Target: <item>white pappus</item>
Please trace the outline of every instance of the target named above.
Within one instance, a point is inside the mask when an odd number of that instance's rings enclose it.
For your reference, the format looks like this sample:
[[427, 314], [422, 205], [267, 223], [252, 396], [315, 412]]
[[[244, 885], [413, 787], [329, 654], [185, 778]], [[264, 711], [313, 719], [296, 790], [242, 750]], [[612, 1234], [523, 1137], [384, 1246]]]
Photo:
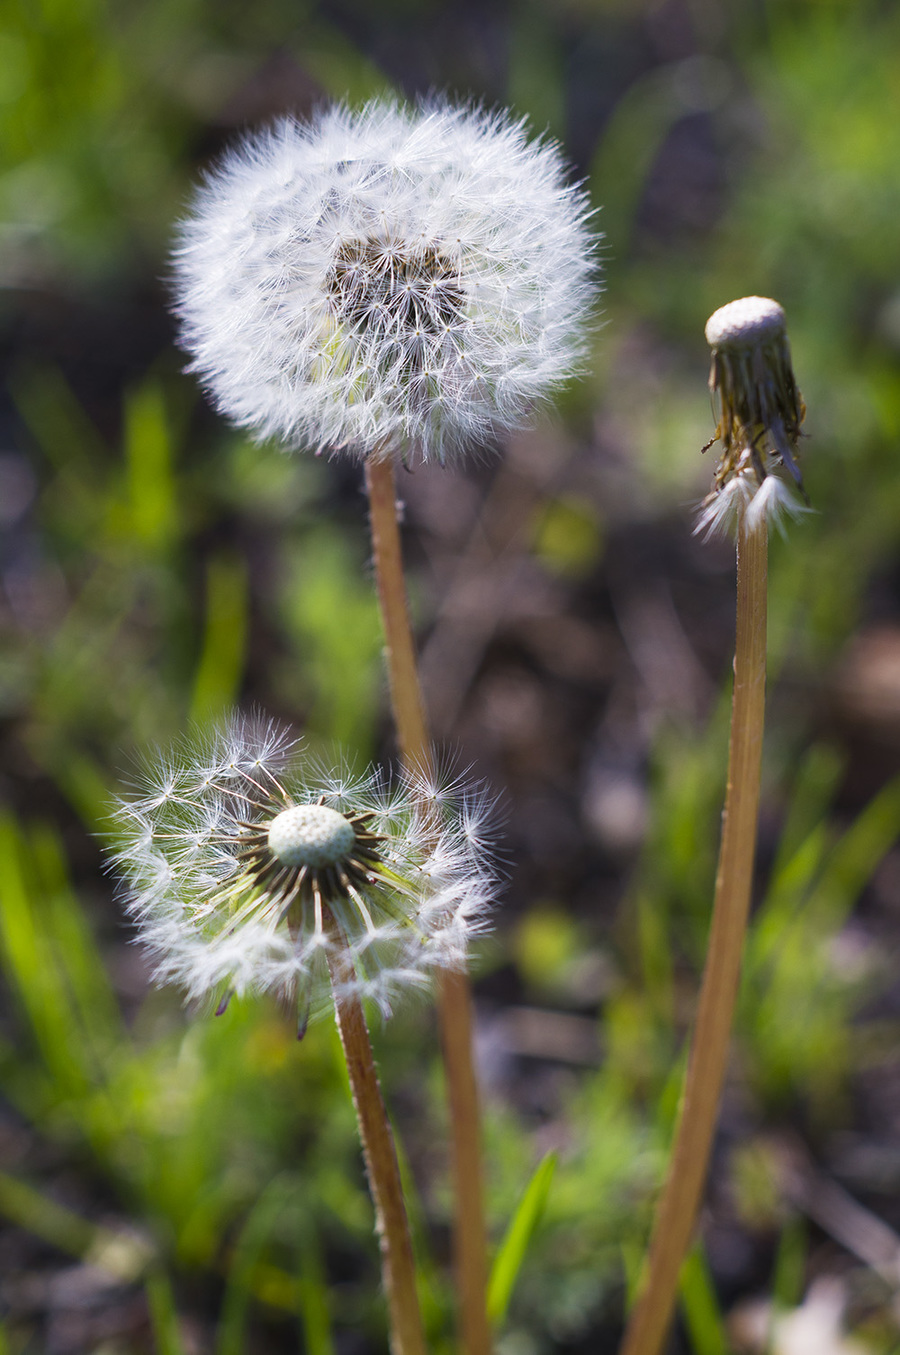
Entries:
[[589, 206], [583, 190], [567, 181], [562, 157], [552, 140], [528, 140], [524, 126], [507, 115], [435, 101], [413, 108], [395, 102], [374, 101], [355, 111], [340, 104], [305, 122], [287, 118], [235, 145], [209, 173], [181, 227], [175, 258], [175, 282], [182, 343], [221, 411], [260, 436], [277, 436], [289, 446], [445, 461], [527, 421], [534, 405], [548, 397], [580, 367], [585, 354], [585, 322], [597, 289]]
[[487, 824], [492, 804], [481, 787], [402, 772], [393, 786], [376, 769], [359, 776], [307, 762], [297, 741], [272, 722], [236, 718], [211, 736], [186, 740], [178, 750], [149, 764], [132, 794], [117, 801], [114, 814], [112, 865], [122, 879], [128, 908], [155, 960], [155, 979], [179, 983], [191, 1000], [213, 999], [222, 1011], [231, 995], [267, 991], [298, 1000], [301, 1034], [309, 1014], [326, 1008], [329, 996], [329, 957], [343, 952], [342, 983], [348, 994], [372, 999], [386, 1015], [396, 994], [427, 986], [435, 967], [463, 968], [470, 939], [483, 931], [495, 885]]

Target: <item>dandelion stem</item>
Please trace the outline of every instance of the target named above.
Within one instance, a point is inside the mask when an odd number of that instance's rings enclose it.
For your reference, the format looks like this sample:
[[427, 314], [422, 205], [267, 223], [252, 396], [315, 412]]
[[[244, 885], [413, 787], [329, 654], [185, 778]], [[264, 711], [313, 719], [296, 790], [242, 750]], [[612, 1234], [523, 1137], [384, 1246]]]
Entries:
[[337, 1023], [347, 1067], [373, 1201], [382, 1257], [382, 1268], [389, 1312], [392, 1355], [427, 1355], [416, 1288], [415, 1266], [394, 1141], [381, 1092], [362, 1005], [347, 984], [354, 976], [345, 948], [328, 949]]
[[[439, 973], [439, 1014], [449, 1099], [456, 1210], [454, 1240], [462, 1345], [465, 1355], [489, 1355], [492, 1343], [486, 1307], [487, 1251], [483, 1195], [478, 1092], [472, 1056], [473, 1017], [471, 991], [466, 974], [443, 969]], [[398, 523], [393, 466], [391, 460], [369, 457], [365, 464], [376, 578], [386, 640], [386, 655], [393, 712], [401, 754], [408, 769], [428, 773], [431, 769], [432, 757], [409, 617]]]
[[737, 619], [733, 699], [727, 785], [712, 923], [680, 1118], [664, 1188], [659, 1202], [643, 1286], [629, 1321], [620, 1355], [659, 1355], [671, 1324], [681, 1267], [691, 1241], [704, 1186], [726, 1068], [732, 1020], [739, 986], [741, 955], [749, 908], [756, 842], [764, 716], [766, 660], [767, 533], [764, 519], [751, 531], [739, 528], [737, 552]]
[[427, 773], [430, 769], [431, 753], [408, 608], [397, 514], [396, 494], [393, 466], [390, 460], [374, 456], [366, 459], [365, 466], [374, 561], [379, 601], [386, 642], [386, 657], [391, 700], [399, 746], [404, 763], [411, 769]]
[[444, 969], [440, 974], [440, 1014], [443, 1051], [448, 1087], [454, 1160], [456, 1209], [455, 1230], [456, 1267], [459, 1297], [462, 1346], [467, 1355], [489, 1355], [492, 1345], [486, 1302], [488, 1264], [484, 1212], [478, 1091], [472, 1056], [473, 1013], [470, 984], [466, 973]]

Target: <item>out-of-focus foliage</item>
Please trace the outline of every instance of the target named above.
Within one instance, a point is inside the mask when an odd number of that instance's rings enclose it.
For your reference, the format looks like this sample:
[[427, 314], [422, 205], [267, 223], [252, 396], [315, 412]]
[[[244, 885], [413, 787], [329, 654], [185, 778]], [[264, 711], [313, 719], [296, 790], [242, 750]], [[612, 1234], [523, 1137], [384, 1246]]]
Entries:
[[[332, 1324], [383, 1348], [376, 1255], [347, 1094], [332, 1032], [316, 1027], [298, 1048], [289, 1014], [234, 1005], [223, 1018], [181, 1014], [175, 994], [154, 993], [124, 937], [94, 837], [134, 752], [253, 701], [363, 760], [386, 743], [382, 679], [361, 492], [353, 469], [252, 445], [209, 417], [171, 350], [159, 285], [172, 223], [199, 164], [235, 129], [321, 98], [443, 88], [514, 106], [570, 147], [601, 211], [607, 291], [591, 369], [567, 397], [546, 454], [448, 492], [409, 482], [414, 599], [423, 624], [465, 620], [484, 643], [464, 652], [474, 690], [465, 749], [509, 781], [511, 838], [528, 856], [483, 956], [489, 1208], [498, 1243], [537, 1165], [551, 1149], [559, 1158], [511, 1299], [502, 1348], [517, 1355], [613, 1338], [626, 1282], [633, 1286], [672, 1123], [709, 915], [727, 736], [728, 550], [690, 541], [690, 512], [712, 475], [697, 453], [711, 433], [702, 324], [713, 309], [740, 294], [774, 295], [786, 308], [797, 375], [809, 408], [802, 467], [814, 510], [772, 546], [770, 639], [772, 676], [757, 907], [747, 945], [734, 1070], [711, 1200], [715, 1218], [772, 1256], [744, 1269], [785, 1308], [799, 1304], [811, 1241], [769, 1139], [806, 1134], [824, 1157], [863, 1121], [855, 1078], [896, 1078], [895, 932], [900, 633], [900, 10], [874, 0], [774, 0], [771, 4], [523, 2], [495, 11], [408, 0], [323, 4], [13, 0], [0, 33], [0, 202], [6, 390], [0, 451], [0, 710], [5, 810], [0, 831], [0, 950], [10, 998], [0, 1028], [4, 1094], [16, 1132], [2, 1139], [0, 1211], [51, 1251], [99, 1262], [116, 1283], [147, 1286], [149, 1324], [121, 1349], [188, 1350], [185, 1324], [202, 1312], [220, 1352], [283, 1347], [330, 1355]], [[442, 1101], [430, 1019], [417, 1010], [376, 1032], [383, 1079], [408, 1151], [427, 1319], [435, 1350], [450, 1349]], [[716, 1293], [735, 1296], [715, 1235], [684, 1276], [687, 1344], [702, 1355], [726, 1348]], [[885, 1293], [860, 1281], [856, 1317], [879, 1352], [898, 1338]], [[509, 622], [518, 570], [534, 605], [527, 662], [512, 670]], [[554, 699], [576, 706], [594, 681], [603, 698], [585, 717], [576, 756], [558, 739]], [[34, 1321], [16, 1309], [2, 1344], [28, 1350]], [[588, 842], [598, 861], [573, 884], [567, 868]], [[561, 629], [541, 631], [559, 598], [576, 609]], [[527, 1025], [538, 1005], [563, 1024]], [[638, 540], [651, 567], [630, 576]], [[669, 625], [647, 641], [642, 615]], [[67, 1196], [66, 1171], [88, 1184]]]

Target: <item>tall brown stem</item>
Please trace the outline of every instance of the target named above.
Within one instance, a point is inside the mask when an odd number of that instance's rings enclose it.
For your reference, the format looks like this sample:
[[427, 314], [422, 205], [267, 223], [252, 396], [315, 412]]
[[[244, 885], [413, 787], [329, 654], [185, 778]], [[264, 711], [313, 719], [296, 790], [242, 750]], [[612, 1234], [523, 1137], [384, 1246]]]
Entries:
[[431, 748], [416, 659], [415, 647], [410, 623], [398, 522], [394, 472], [391, 460], [370, 458], [365, 463], [373, 554], [378, 594], [386, 645], [386, 659], [392, 708], [401, 755], [406, 766], [426, 773], [430, 770]]
[[741, 955], [750, 902], [757, 829], [765, 698], [766, 644], [767, 539], [764, 521], [752, 532], [739, 531], [737, 554], [737, 625], [728, 778], [710, 938], [686, 1080], [682, 1110], [668, 1172], [658, 1207], [643, 1287], [629, 1321], [620, 1355], [659, 1355], [671, 1324], [681, 1267], [691, 1242], [706, 1176], [727, 1061], [731, 1027], [739, 983]]
[[336, 1017], [352, 1090], [372, 1198], [374, 1202], [390, 1322], [392, 1355], [427, 1355], [416, 1288], [415, 1267], [394, 1141], [381, 1093], [363, 1009], [358, 998], [349, 991], [347, 981], [352, 975], [352, 967], [344, 949], [338, 948], [329, 953]]
[[[459, 1297], [462, 1344], [465, 1355], [489, 1355], [492, 1340], [486, 1311], [487, 1254], [480, 1141], [480, 1116], [472, 1053], [473, 1012], [470, 986], [466, 974], [444, 970], [439, 974], [439, 1013], [449, 1098], [455, 1203], [454, 1249]], [[432, 767], [432, 755], [410, 624], [398, 523], [394, 475], [391, 460], [368, 458], [365, 465], [376, 578], [386, 641], [386, 654], [392, 705], [401, 755], [408, 768], [428, 773]]]

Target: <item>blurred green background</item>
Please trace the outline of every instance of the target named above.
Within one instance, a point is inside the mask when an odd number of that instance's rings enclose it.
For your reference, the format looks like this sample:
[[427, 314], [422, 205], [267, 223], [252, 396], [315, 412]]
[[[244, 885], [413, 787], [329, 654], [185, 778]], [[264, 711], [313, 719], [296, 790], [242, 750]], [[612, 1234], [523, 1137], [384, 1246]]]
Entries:
[[[476, 967], [493, 1243], [499, 1241], [538, 1163], [536, 1225], [498, 1342], [502, 1355], [613, 1350], [669, 1137], [706, 933], [723, 784], [733, 620], [732, 552], [692, 537], [693, 510], [712, 477], [705, 318], [734, 296], [768, 294], [783, 303], [808, 416], [802, 468], [814, 510], [772, 546], [770, 700], [756, 910], [702, 1241], [686, 1273], [676, 1351], [799, 1353], [804, 1321], [824, 1355], [900, 1350], [900, 852], [900, 6], [868, 0], [572, 0], [450, 5], [443, 0], [336, 1], [8, 0], [0, 19], [0, 320], [6, 381], [0, 415], [0, 954], [6, 979], [0, 1014], [0, 1351], [119, 1355], [303, 1351], [355, 1355], [387, 1349], [371, 1217], [335, 1035], [322, 1024], [299, 1046], [280, 1011], [236, 1003], [218, 1020], [182, 1013], [177, 993], [153, 991], [101, 863], [105, 814], [137, 751], [253, 703], [362, 759], [393, 757], [358, 468], [252, 445], [207, 410], [175, 347], [164, 282], [173, 224], [202, 165], [243, 128], [335, 98], [438, 91], [511, 107], [560, 139], [599, 210], [605, 290], [590, 369], [553, 416], [468, 471], [419, 470], [403, 478], [411, 579], [429, 703], [439, 738], [503, 793], [509, 881]], [[418, 1008], [375, 1031], [383, 1082], [406, 1151], [429, 1334], [436, 1352], [452, 1349], [442, 1086], [431, 1012]]]

